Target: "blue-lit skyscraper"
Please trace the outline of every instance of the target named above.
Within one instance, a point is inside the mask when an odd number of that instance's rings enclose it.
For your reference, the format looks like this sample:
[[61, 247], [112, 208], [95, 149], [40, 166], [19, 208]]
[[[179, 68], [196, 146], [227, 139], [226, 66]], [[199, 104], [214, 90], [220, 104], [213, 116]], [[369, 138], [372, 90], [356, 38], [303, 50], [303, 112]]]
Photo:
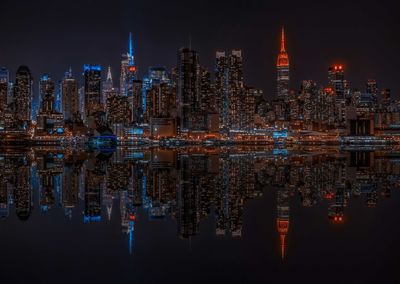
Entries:
[[130, 33], [129, 36], [128, 52], [123, 54], [122, 55], [121, 65], [120, 84], [120, 91], [121, 95], [126, 96], [127, 96], [131, 95], [132, 91], [132, 82], [137, 79], [137, 69], [135, 63], [135, 58], [133, 48], [133, 44], [132, 33]]

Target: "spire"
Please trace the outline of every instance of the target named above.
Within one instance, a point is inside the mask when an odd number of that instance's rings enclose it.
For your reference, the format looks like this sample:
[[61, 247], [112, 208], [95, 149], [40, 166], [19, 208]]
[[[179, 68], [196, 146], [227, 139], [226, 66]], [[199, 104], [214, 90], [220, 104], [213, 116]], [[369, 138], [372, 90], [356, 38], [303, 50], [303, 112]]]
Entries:
[[111, 68], [109, 65], [107, 75], [107, 81], [111, 81], [112, 83], [112, 77]]
[[283, 52], [286, 52], [285, 47], [285, 32], [284, 27], [282, 27], [281, 38], [281, 50], [279, 51]]
[[129, 54], [128, 52], [129, 57], [129, 61], [130, 65], [133, 65], [133, 45], [132, 32], [130, 32], [129, 35]]

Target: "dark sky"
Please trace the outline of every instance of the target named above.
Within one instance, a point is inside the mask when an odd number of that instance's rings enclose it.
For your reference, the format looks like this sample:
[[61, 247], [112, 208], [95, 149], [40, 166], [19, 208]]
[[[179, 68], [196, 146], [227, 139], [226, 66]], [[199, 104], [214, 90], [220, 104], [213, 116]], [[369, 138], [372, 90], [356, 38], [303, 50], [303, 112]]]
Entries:
[[288, 49], [291, 61], [292, 87], [297, 89], [302, 79], [312, 79], [325, 84], [327, 65], [338, 62], [345, 64], [351, 87], [362, 89], [367, 78], [376, 78], [381, 87], [390, 87], [396, 96], [400, 89], [398, 77], [400, 43], [399, 34], [400, 22], [394, 1], [300, 1], [232, 0], [228, 1], [214, 0], [188, 1], [160, 0], [66, 0], [62, 1], [48, 0], [2, 0], [0, 14], [1, 37], [0, 46], [0, 66], [8, 67], [14, 74], [19, 64], [29, 65], [36, 79], [42, 72], [50, 73], [58, 81], [70, 64], [76, 73], [81, 73], [83, 63], [96, 63], [113, 66], [114, 76], [118, 75], [120, 54], [126, 50], [128, 34], [131, 30], [134, 35], [137, 63], [142, 75], [149, 66], [165, 66], [169, 68], [175, 65], [177, 48], [188, 45], [190, 33], [192, 38], [192, 47], [200, 52], [202, 64], [212, 69], [215, 50], [242, 48], [245, 60], [245, 75], [247, 84], [264, 89], [267, 96], [275, 92], [275, 65], [279, 42], [280, 26], [285, 25], [287, 31]]

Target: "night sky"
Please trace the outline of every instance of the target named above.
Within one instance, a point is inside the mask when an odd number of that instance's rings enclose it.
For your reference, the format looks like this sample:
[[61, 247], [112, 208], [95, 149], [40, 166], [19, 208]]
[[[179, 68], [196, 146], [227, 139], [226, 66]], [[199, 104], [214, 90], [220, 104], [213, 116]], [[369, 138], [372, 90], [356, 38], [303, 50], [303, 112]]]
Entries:
[[380, 87], [391, 88], [395, 97], [400, 91], [400, 84], [397, 76], [400, 60], [399, 17], [394, 1], [290, 1], [238, 0], [222, 1], [218, 0], [184, 1], [148, 0], [144, 1], [126, 0], [71, 0], [67, 1], [41, 0], [2, 0], [0, 22], [1, 30], [0, 53], [0, 66], [8, 67], [13, 74], [19, 65], [29, 65], [36, 80], [41, 73], [49, 73], [58, 81], [70, 65], [76, 73], [81, 73], [83, 63], [96, 63], [106, 66], [111, 65], [116, 84], [118, 82], [120, 54], [126, 51], [129, 30], [133, 32], [137, 66], [142, 76], [149, 66], [165, 66], [169, 69], [176, 64], [176, 53], [178, 48], [189, 45], [189, 34], [192, 39], [192, 47], [200, 52], [202, 65], [212, 69], [216, 50], [243, 49], [245, 76], [248, 85], [262, 88], [269, 97], [275, 92], [275, 65], [279, 44], [280, 26], [285, 25], [287, 32], [287, 47], [291, 61], [291, 88], [298, 89], [302, 79], [313, 79], [322, 84], [326, 84], [327, 68], [331, 63], [341, 63], [346, 66], [348, 79], [352, 88], [364, 89], [364, 82], [371, 77], [377, 79]]

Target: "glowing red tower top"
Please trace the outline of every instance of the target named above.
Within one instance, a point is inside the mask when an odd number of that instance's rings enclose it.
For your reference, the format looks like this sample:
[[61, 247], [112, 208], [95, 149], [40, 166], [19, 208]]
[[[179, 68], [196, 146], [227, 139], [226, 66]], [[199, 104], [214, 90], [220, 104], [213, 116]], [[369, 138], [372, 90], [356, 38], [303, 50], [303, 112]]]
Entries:
[[277, 67], [289, 67], [289, 57], [285, 47], [285, 32], [283, 27], [282, 26], [281, 44], [280, 52], [278, 55], [277, 63]]

